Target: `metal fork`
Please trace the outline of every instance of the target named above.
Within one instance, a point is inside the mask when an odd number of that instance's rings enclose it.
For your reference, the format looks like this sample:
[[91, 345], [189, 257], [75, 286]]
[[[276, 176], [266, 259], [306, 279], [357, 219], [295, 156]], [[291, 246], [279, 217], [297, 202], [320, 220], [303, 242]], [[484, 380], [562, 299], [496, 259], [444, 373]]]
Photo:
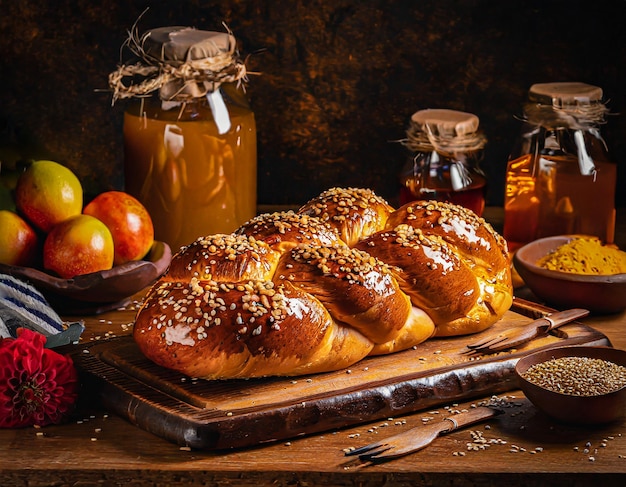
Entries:
[[502, 410], [486, 406], [480, 406], [458, 414], [453, 414], [440, 421], [418, 426], [383, 440], [357, 448], [344, 451], [345, 456], [356, 456], [366, 464], [377, 463], [397, 458], [421, 450], [430, 444], [441, 434], [448, 433], [457, 429], [486, 420], [502, 413]]
[[574, 308], [574, 309], [551, 313], [528, 324], [522, 327], [512, 328], [483, 338], [473, 343], [466, 345], [467, 349], [464, 353], [469, 354], [485, 354], [494, 353], [519, 346], [541, 336], [547, 335], [550, 331], [575, 320], [587, 316], [590, 310]]

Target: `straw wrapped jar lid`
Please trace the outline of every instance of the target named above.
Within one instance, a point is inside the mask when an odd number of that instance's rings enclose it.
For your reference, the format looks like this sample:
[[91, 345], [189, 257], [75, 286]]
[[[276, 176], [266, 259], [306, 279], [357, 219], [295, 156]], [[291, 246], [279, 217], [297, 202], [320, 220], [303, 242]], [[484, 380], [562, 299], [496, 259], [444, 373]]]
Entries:
[[[245, 66], [237, 54], [235, 37], [231, 33], [199, 30], [191, 27], [174, 26], [153, 29], [138, 37], [134, 31], [125, 44], [139, 60], [136, 64], [123, 64], [109, 76], [109, 84], [114, 92], [114, 99], [124, 98], [141, 97], [158, 90], [161, 100], [176, 100], [181, 101], [192, 98], [198, 98], [216, 90], [221, 83], [238, 81], [246, 76]], [[124, 83], [125, 78], [133, 78], [130, 83]], [[135, 77], [143, 78], [139, 83], [135, 82]]]
[[479, 119], [476, 115], [465, 112], [446, 109], [426, 109], [415, 112], [410, 119], [424, 131], [431, 131], [438, 135], [451, 137], [462, 136], [476, 132], [479, 126]]
[[603, 123], [608, 109], [602, 101], [603, 92], [600, 87], [580, 82], [554, 82], [552, 83], [540, 83], [532, 85], [528, 94], [528, 101], [524, 106], [524, 113], [528, 121], [533, 124], [551, 128], [563, 127], [577, 129], [583, 129]]
[[486, 140], [483, 134], [479, 132], [479, 118], [471, 113], [447, 109], [426, 109], [415, 112], [412, 116], [410, 126], [407, 132], [408, 140], [406, 145], [411, 149], [417, 151], [462, 152], [477, 150], [484, 147]]
[[599, 102], [604, 94], [602, 88], [584, 83], [578, 82], [554, 82], [552, 83], [540, 83], [532, 85], [529, 91], [529, 100], [540, 103], [558, 106], [569, 105], [579, 103]]

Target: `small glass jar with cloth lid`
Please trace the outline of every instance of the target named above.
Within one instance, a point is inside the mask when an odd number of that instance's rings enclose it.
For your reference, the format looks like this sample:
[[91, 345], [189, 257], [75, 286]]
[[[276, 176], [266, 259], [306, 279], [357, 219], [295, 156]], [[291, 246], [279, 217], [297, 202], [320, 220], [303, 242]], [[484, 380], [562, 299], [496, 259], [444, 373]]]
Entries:
[[606, 144], [600, 132], [608, 111], [602, 100], [603, 93], [600, 87], [578, 82], [535, 83], [530, 89], [524, 108], [523, 125], [507, 164], [504, 206], [505, 214], [503, 234], [512, 250], [535, 239], [560, 234], [582, 234], [599, 237], [605, 243], [613, 243], [615, 224], [615, 199], [617, 167], [610, 159]]
[[446, 109], [428, 109], [417, 111], [412, 115], [406, 138], [402, 142], [409, 150], [412, 156], [403, 169], [401, 176], [400, 204], [415, 200], [431, 200], [446, 201], [463, 206], [473, 211], [478, 215], [482, 215], [485, 204], [486, 178], [479, 166], [487, 138], [479, 131], [479, 119], [475, 114]]
[[256, 214], [257, 155], [255, 119], [243, 89], [247, 69], [238, 56], [235, 37], [229, 33], [198, 30], [190, 27], [164, 27], [148, 31], [140, 37], [134, 31], [125, 44], [137, 58], [135, 63], [122, 65], [108, 77], [114, 100], [131, 99], [124, 116], [125, 190], [140, 200], [147, 208], [154, 222], [155, 238], [169, 244], [174, 251], [202, 236], [218, 233], [229, 233]]

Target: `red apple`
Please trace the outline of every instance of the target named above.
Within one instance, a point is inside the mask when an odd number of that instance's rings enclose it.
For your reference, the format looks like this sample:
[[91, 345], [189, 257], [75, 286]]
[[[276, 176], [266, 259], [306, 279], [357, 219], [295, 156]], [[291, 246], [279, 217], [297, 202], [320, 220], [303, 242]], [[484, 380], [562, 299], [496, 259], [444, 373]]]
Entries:
[[112, 235], [115, 249], [114, 264], [118, 265], [128, 262], [142, 259], [152, 247], [154, 240], [154, 228], [152, 220], [146, 208], [134, 197], [124, 192], [118, 191], [109, 191], [100, 194], [95, 198], [84, 208], [83, 213], [98, 218], [108, 227]]
[[43, 260], [44, 268], [53, 272], [64, 278], [70, 278], [83, 274], [111, 269], [113, 265], [114, 247], [111, 233], [105, 224], [96, 218], [89, 215], [80, 214], [65, 220], [53, 227], [46, 237], [43, 249]]
[[0, 263], [9, 265], [22, 266], [34, 266], [38, 252], [38, 238], [36, 232], [27, 222], [14, 212], [7, 210], [0, 210]]

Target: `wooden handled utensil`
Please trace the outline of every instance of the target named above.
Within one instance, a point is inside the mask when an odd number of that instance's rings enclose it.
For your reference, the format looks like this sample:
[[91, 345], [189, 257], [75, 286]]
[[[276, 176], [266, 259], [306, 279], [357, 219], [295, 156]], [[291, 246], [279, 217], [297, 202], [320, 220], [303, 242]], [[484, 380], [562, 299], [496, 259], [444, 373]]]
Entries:
[[587, 316], [590, 310], [575, 308], [573, 309], [551, 313], [528, 324], [522, 327], [512, 328], [483, 338], [473, 343], [466, 345], [468, 354], [485, 354], [494, 353], [519, 346], [528, 342], [538, 337], [547, 335], [550, 331], [575, 320]]
[[439, 435], [450, 432], [469, 425], [484, 421], [502, 413], [501, 410], [486, 406], [480, 406], [458, 414], [451, 415], [442, 420], [418, 426], [383, 440], [358, 448], [345, 451], [345, 456], [357, 456], [362, 462], [371, 463], [377, 463], [397, 458], [420, 450], [431, 444]]

